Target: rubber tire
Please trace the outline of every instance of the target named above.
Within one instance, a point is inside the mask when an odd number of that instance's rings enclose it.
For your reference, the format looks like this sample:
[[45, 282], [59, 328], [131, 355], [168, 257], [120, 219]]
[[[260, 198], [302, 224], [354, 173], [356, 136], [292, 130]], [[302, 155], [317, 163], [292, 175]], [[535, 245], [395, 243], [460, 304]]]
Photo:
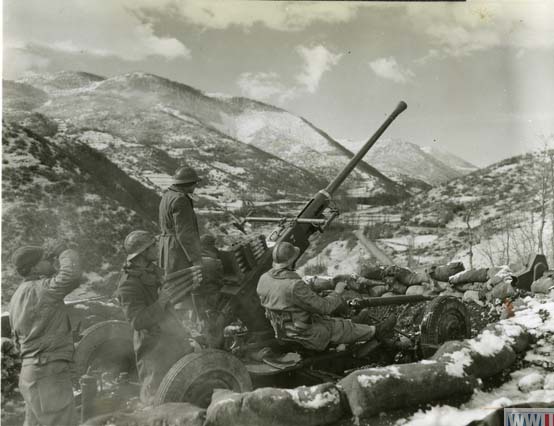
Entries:
[[84, 331], [81, 339], [76, 345], [74, 356], [74, 372], [77, 378], [85, 374], [88, 368], [98, 359], [105, 359], [119, 367], [117, 372], [122, 372], [126, 371], [132, 374], [136, 372], [136, 363], [133, 345], [133, 330], [128, 322], [116, 320], [110, 320], [95, 324]]
[[205, 349], [205, 350], [186, 355], [174, 364], [162, 380], [160, 384], [154, 400], [155, 405], [171, 402], [188, 402], [204, 408], [208, 406], [211, 400], [211, 396], [214, 389], [218, 388], [228, 389], [239, 393], [252, 391], [252, 383], [248, 371], [242, 362], [228, 352], [214, 349]]
[[[424, 358], [428, 358], [434, 354], [440, 345], [450, 340], [462, 340], [471, 337], [471, 321], [466, 306], [457, 297], [451, 296], [439, 296], [428, 304], [424, 312], [422, 321], [420, 325], [420, 333], [421, 353]], [[455, 335], [449, 335], [445, 333], [444, 325], [448, 315], [450, 321], [456, 333]], [[455, 319], [459, 320], [456, 323], [451, 321]], [[433, 345], [437, 347], [435, 348], [425, 345]]]

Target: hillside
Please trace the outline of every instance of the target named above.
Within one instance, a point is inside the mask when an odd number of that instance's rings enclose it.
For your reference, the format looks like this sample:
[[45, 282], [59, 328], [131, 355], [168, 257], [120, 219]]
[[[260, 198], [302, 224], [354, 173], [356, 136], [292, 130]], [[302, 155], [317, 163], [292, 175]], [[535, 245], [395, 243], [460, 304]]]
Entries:
[[159, 198], [157, 194], [130, 178], [103, 155], [76, 140], [60, 137], [50, 140], [44, 138], [21, 126], [4, 121], [2, 132], [3, 162], [2, 199], [2, 278], [3, 304], [8, 301], [17, 279], [10, 265], [10, 256], [14, 249], [23, 244], [41, 244], [46, 241], [63, 238], [74, 243], [82, 256], [86, 271], [103, 274], [119, 269], [123, 261], [122, 240], [132, 229], [144, 229], [155, 230]]
[[[406, 201], [403, 206], [403, 218], [409, 225], [442, 228], [447, 237], [456, 239], [467, 247], [456, 254], [459, 259], [468, 261], [468, 241], [472, 233], [475, 260], [484, 265], [515, 262], [524, 262], [529, 254], [538, 250], [543, 211], [545, 219], [542, 235], [544, 253], [554, 262], [554, 242], [552, 230], [554, 223], [554, 150], [536, 152], [510, 158], [434, 188], [425, 193], [419, 194]], [[438, 239], [434, 244], [440, 244], [444, 240]]]
[[[150, 105], [146, 96], [131, 100], [123, 94], [105, 92], [101, 90], [97, 93], [90, 89], [73, 89], [74, 79], [67, 84], [49, 79], [45, 86], [43, 77], [38, 83], [43, 87], [57, 87], [49, 92], [49, 99], [39, 108], [31, 108], [31, 112], [18, 109], [19, 104], [5, 103], [5, 114], [28, 127], [38, 127], [44, 119], [54, 124], [54, 131], [85, 143], [104, 154], [131, 176], [154, 189], [161, 190], [151, 176], [170, 176], [178, 166], [184, 162], [198, 169], [203, 179], [200, 192], [207, 200], [225, 202], [247, 198], [254, 194], [259, 198], [269, 200], [286, 197], [294, 199], [305, 199], [325, 183], [313, 175], [255, 147], [239, 142], [204, 124], [193, 117], [161, 104]], [[5, 87], [15, 88], [18, 97], [25, 99], [26, 92], [17, 89], [32, 87], [25, 83], [4, 82]], [[53, 136], [52, 132], [47, 132], [43, 136]], [[70, 89], [58, 89], [69, 85]], [[31, 79], [26, 79], [31, 83], [36, 83]]]
[[[257, 164], [264, 166], [252, 171], [253, 178], [243, 183], [246, 191], [260, 189], [260, 197], [269, 199], [282, 198], [275, 186], [264, 189], [262, 184], [273, 185], [278, 174], [280, 189], [305, 197], [333, 177], [348, 162], [349, 154], [332, 139], [303, 119], [278, 108], [248, 99], [209, 96], [194, 88], [152, 75], [141, 73], [132, 73], [105, 79], [80, 73], [76, 77], [67, 72], [47, 76], [33, 76], [17, 82], [39, 88], [47, 93], [49, 99], [33, 109], [64, 124], [69, 129], [94, 131], [108, 134], [129, 144], [138, 144], [161, 150], [180, 161], [184, 158], [200, 167], [207, 162], [225, 164], [227, 168], [255, 169]], [[388, 194], [394, 199], [400, 199], [405, 193], [400, 187], [364, 163], [345, 185], [356, 186], [361, 182], [372, 182], [372, 191], [378, 195]], [[232, 181], [242, 179], [235, 173], [226, 177]], [[249, 188], [252, 183], [260, 183], [262, 188]], [[265, 177], [267, 170], [276, 172]], [[235, 187], [233, 196], [240, 198]], [[219, 186], [223, 182], [213, 182]]]
[[[418, 181], [432, 186], [443, 183], [471, 172], [478, 168], [443, 149], [424, 147], [408, 142], [396, 139], [385, 138], [378, 141], [366, 156], [366, 162], [396, 182], [403, 183], [409, 187], [417, 185]], [[342, 140], [339, 142], [349, 149], [354, 150], [358, 149], [365, 141]], [[420, 183], [419, 188], [424, 188]]]

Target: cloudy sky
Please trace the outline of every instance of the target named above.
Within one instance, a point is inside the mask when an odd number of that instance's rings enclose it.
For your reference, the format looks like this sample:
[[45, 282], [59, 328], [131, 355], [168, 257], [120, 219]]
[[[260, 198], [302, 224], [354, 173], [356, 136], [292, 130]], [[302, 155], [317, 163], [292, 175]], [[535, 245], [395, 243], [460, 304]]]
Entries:
[[152, 73], [185, 83], [205, 91], [246, 96], [277, 105], [303, 116], [336, 138], [358, 140], [366, 139], [401, 99], [410, 106], [387, 134], [421, 145], [436, 145], [447, 149], [478, 165], [485, 165], [540, 145], [554, 133], [554, 0], [535, 0], [469, 1], [465, 3], [410, 3], [292, 2], [151, 0], [4, 0], [4, 30], [3, 77], [14, 80], [29, 72], [46, 72], [70, 69], [110, 76], [137, 70]]

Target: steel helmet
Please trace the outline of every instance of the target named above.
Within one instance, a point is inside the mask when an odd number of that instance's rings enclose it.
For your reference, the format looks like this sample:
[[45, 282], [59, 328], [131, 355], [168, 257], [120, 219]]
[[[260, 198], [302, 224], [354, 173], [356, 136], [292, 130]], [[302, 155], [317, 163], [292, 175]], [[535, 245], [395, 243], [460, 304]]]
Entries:
[[182, 166], [175, 171], [172, 181], [173, 184], [180, 184], [195, 183], [199, 181], [200, 179], [196, 171], [192, 167], [188, 166]]
[[32, 267], [36, 265], [42, 258], [44, 252], [42, 248], [37, 246], [24, 246], [17, 249], [13, 254], [11, 260], [17, 271], [20, 275], [24, 276], [28, 275]]
[[300, 249], [292, 244], [287, 242], [278, 242], [273, 248], [273, 268], [283, 268], [291, 265], [297, 258], [300, 253]]
[[156, 238], [152, 233], [145, 231], [140, 230], [136, 230], [131, 232], [125, 239], [124, 244], [124, 248], [127, 254], [127, 260], [129, 261], [133, 259], [144, 251], [156, 242]]

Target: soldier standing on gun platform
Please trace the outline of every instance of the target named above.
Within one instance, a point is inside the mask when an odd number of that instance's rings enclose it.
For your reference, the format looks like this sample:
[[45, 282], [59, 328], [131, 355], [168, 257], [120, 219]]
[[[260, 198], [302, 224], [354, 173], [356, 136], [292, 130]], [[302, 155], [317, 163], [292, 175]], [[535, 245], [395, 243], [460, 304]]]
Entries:
[[[19, 381], [19, 389], [25, 401], [25, 426], [68, 426], [78, 424], [74, 404], [70, 365], [73, 360], [74, 344], [68, 311], [64, 303], [64, 297], [78, 287], [81, 275], [80, 259], [76, 251], [67, 248], [61, 243], [48, 249], [35, 246], [25, 246], [16, 250], [11, 259], [18, 273], [24, 280], [12, 297], [9, 305], [10, 319], [16, 343], [21, 353], [22, 365]], [[56, 262], [60, 263], [56, 273]]]
[[130, 233], [125, 239], [124, 246], [127, 256], [122, 276], [118, 285], [117, 294], [126, 318], [134, 329], [133, 343], [141, 387], [140, 396], [143, 403], [148, 404], [152, 403], [160, 382], [173, 364], [186, 354], [193, 351], [189, 342], [190, 334], [181, 324], [172, 311], [171, 305], [180, 301], [187, 289], [161, 285], [162, 271], [155, 263], [158, 257], [157, 241], [153, 235], [145, 231], [138, 230]]
[[199, 230], [196, 215], [193, 208], [193, 192], [200, 180], [195, 170], [187, 165], [177, 169], [173, 177], [172, 184], [163, 195], [159, 207], [159, 218], [161, 233], [159, 257], [159, 265], [167, 275], [194, 265], [201, 265], [201, 250]]

